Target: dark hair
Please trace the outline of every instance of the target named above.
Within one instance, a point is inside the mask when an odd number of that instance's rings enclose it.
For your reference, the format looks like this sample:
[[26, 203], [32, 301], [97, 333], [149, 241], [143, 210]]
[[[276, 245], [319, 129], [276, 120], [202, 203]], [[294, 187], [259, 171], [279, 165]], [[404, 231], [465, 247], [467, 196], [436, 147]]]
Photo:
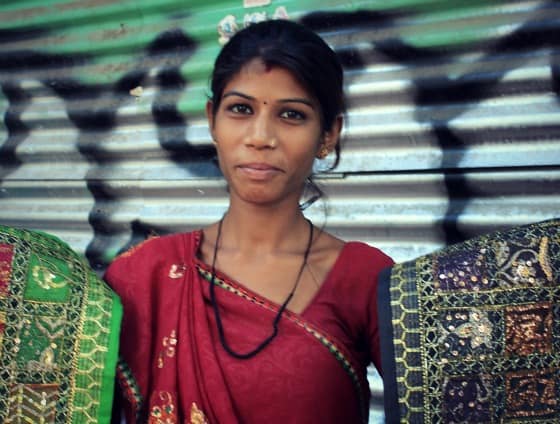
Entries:
[[[211, 80], [213, 114], [217, 112], [225, 86], [247, 63], [256, 58], [261, 59], [266, 66], [278, 66], [287, 69], [320, 104], [322, 130], [330, 129], [338, 115], [345, 112], [345, 106], [343, 88], [343, 70], [336, 54], [321, 37], [311, 30], [299, 24], [286, 20], [270, 20], [250, 25], [235, 34], [223, 48], [216, 59]], [[338, 165], [340, 154], [340, 143], [335, 144], [336, 159], [331, 169]]]

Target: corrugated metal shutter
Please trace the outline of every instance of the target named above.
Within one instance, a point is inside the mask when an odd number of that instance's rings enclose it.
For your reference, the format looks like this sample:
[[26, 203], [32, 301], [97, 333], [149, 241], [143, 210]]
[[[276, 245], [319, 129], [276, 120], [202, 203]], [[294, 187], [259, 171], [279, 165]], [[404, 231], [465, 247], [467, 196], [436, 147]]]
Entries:
[[[4, 0], [0, 6], [0, 111], [4, 118], [0, 130], [0, 223], [55, 233], [88, 256], [93, 266], [101, 270], [119, 250], [149, 233], [188, 230], [218, 219], [226, 208], [226, 195], [216, 167], [203, 112], [211, 63], [220, 47], [218, 27], [224, 30], [263, 18], [288, 17], [311, 25], [339, 52], [346, 69], [349, 108], [342, 160], [336, 172], [319, 180], [330, 197], [311, 208], [309, 216], [344, 239], [360, 239], [376, 245], [400, 261], [431, 251], [446, 244], [492, 230], [560, 215], [560, 4], [555, 1], [483, 1], [455, 2], [431, 0], [373, 1], [272, 1], [263, 6], [245, 7], [241, 0], [217, 2], [166, 0], [75, 0]], [[373, 421], [381, 419], [378, 388], [372, 411]]]

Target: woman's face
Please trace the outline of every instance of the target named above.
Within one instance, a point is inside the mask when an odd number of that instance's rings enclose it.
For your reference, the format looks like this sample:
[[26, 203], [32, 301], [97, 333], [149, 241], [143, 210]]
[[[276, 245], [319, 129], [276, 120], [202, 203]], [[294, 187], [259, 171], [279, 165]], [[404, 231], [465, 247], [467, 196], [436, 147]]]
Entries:
[[238, 74], [231, 79], [224, 89], [219, 106], [214, 117], [211, 102], [207, 106], [209, 123], [218, 154], [220, 167], [230, 187], [230, 194], [250, 203], [271, 204], [287, 201], [298, 202], [306, 179], [311, 171], [314, 159], [324, 142], [331, 150], [337, 142], [341, 124], [338, 120], [328, 132], [321, 129], [320, 106], [287, 69], [279, 67], [268, 67], [258, 58], [244, 66]]

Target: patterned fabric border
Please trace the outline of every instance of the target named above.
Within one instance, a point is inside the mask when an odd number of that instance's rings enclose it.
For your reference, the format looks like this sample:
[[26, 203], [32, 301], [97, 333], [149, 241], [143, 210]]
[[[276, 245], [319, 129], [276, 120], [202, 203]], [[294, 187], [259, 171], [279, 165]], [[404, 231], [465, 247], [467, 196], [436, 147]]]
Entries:
[[120, 388], [124, 396], [133, 407], [136, 420], [140, 420], [143, 406], [143, 401], [140, 389], [127, 363], [120, 357], [119, 357], [117, 365], [117, 376]]
[[0, 306], [0, 422], [91, 423], [106, 423], [110, 421], [119, 332], [122, 309], [119, 300], [91, 270], [85, 261], [60, 240], [47, 234], [0, 226], [0, 266], [2, 278]]
[[[340, 364], [351, 379], [356, 389], [358, 396], [360, 407], [364, 422], [368, 422], [369, 405], [365, 400], [363, 388], [355, 368], [350, 361], [337, 345], [320, 331], [301, 319], [298, 315], [285, 310], [285, 317], [299, 326], [325, 346]], [[222, 288], [247, 300], [269, 310], [276, 312], [277, 308], [263, 299], [256, 297], [239, 287], [233, 285], [221, 279], [215, 277], [214, 281], [218, 287]], [[212, 277], [211, 273], [202, 268], [198, 267], [198, 271], [203, 278], [209, 282], [211, 282]]]
[[384, 376], [396, 385], [398, 405], [386, 405], [387, 422], [418, 423], [455, 423], [472, 422], [481, 423], [516, 422], [547, 423], [560, 421], [560, 221], [552, 220], [479, 237], [393, 267], [389, 284], [391, 316], [380, 316], [381, 326], [389, 320], [393, 335], [390, 348], [394, 350], [394, 374]]

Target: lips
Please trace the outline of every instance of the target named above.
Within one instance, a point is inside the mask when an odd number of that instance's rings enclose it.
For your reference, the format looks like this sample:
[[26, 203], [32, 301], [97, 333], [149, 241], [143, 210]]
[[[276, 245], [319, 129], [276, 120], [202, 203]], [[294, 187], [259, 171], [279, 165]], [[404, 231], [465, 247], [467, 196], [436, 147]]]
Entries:
[[249, 178], [255, 180], [265, 180], [269, 179], [282, 172], [282, 170], [272, 165], [265, 163], [247, 163], [236, 166], [240, 172], [247, 176]]

